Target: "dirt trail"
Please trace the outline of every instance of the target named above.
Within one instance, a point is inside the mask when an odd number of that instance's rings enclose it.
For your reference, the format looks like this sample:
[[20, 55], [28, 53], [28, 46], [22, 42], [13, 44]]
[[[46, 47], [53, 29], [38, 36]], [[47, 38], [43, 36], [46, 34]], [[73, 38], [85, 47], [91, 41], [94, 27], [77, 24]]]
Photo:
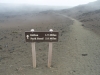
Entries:
[[[69, 70], [67, 69], [70, 68], [73, 70], [68, 72], [71, 73], [68, 75], [72, 74], [70, 75], [99, 75], [100, 73], [100, 36], [97, 35], [91, 31], [88, 30], [83, 27], [81, 22], [78, 21], [74, 19], [69, 17], [71, 19], [74, 21], [73, 25], [70, 26], [70, 31], [68, 35], [65, 37], [68, 37], [69, 38], [67, 42], [68, 42], [67, 45], [66, 50], [67, 48], [67, 52], [68, 52], [66, 56], [68, 58], [66, 59], [68, 63], [65, 64], [70, 64], [65, 67], [69, 67], [66, 69]], [[68, 17], [64, 15], [63, 15], [61, 16]]]

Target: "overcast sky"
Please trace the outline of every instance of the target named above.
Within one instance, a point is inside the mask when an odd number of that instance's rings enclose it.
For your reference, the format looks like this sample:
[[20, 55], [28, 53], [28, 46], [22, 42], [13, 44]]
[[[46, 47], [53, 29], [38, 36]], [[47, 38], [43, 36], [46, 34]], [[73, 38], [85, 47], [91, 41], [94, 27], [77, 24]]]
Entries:
[[18, 3], [29, 4], [42, 5], [46, 5], [59, 6], [74, 6], [82, 4], [86, 4], [90, 2], [97, 1], [95, 0], [0, 0], [1, 3]]

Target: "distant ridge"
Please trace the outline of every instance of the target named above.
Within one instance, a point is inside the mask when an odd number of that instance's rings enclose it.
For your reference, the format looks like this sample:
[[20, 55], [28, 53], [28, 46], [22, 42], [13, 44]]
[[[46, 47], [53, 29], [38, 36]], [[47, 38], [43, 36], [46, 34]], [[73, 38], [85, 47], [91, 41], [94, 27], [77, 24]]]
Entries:
[[87, 3], [89, 4], [81, 5], [68, 9], [65, 9], [59, 12], [64, 13], [70, 16], [74, 17], [82, 14], [87, 12], [94, 11], [100, 9], [100, 0], [96, 0], [98, 1]]
[[19, 9], [23, 10], [24, 8], [24, 10], [28, 9], [30, 12], [30, 10], [34, 10], [34, 9], [39, 11], [52, 10], [58, 10], [70, 8], [71, 7], [65, 6], [54, 6], [40, 5], [34, 5], [30, 4], [32, 5], [26, 4], [19, 4], [5, 3], [0, 3], [0, 10], [6, 9], [10, 10], [8, 9], [12, 10], [10, 9], [18, 10]]

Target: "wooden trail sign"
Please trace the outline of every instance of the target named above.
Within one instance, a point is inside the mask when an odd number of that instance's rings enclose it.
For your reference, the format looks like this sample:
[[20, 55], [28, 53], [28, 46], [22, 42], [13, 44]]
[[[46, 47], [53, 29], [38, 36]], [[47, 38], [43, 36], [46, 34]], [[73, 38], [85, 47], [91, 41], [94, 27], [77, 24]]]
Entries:
[[58, 32], [33, 32], [27, 31], [26, 30], [25, 35], [26, 42], [57, 42], [58, 40]]
[[52, 51], [52, 42], [58, 42], [58, 37], [59, 33], [57, 32], [53, 32], [53, 30], [51, 29], [47, 32], [35, 32], [34, 29], [31, 29], [31, 31], [27, 31], [25, 32], [25, 36], [26, 42], [31, 42], [32, 44], [32, 57], [33, 63], [33, 67], [36, 68], [36, 55], [35, 46], [35, 42], [49, 42], [49, 46], [48, 59], [48, 67], [51, 67]]

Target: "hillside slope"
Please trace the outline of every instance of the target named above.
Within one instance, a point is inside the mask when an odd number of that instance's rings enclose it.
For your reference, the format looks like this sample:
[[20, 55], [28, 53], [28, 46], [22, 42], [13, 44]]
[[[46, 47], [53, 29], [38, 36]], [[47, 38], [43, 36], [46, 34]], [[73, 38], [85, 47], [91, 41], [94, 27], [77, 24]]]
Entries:
[[100, 33], [100, 0], [97, 0], [97, 1], [89, 3], [84, 5], [80, 5], [72, 8], [71, 9], [67, 9], [60, 11], [61, 14], [65, 14], [66, 15], [74, 18], [78, 20], [84, 24], [81, 25], [93, 31], [98, 34], [100, 34], [99, 31]]
[[97, 33], [100, 34], [100, 9], [98, 10], [93, 11], [91, 12], [83, 13], [83, 14], [76, 17], [80, 22], [84, 23], [84, 25], [87, 29], [88, 28]]
[[67, 16], [75, 17], [84, 13], [96, 10], [100, 9], [100, 0], [97, 1], [88, 3], [89, 4], [81, 5], [68, 9], [65, 9], [60, 12], [61, 13], [69, 15]]

